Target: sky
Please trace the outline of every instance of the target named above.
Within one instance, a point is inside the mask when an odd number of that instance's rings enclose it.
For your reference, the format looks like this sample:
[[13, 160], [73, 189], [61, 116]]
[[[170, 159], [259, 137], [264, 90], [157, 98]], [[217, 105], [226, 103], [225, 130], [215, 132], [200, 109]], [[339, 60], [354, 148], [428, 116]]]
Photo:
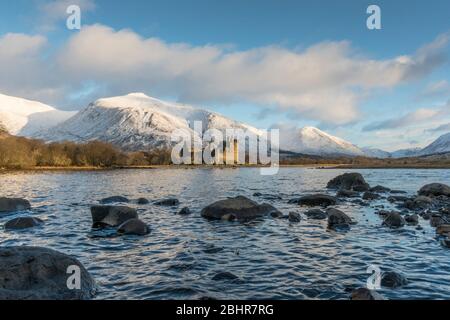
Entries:
[[[373, 1], [357, 0], [335, 1], [313, 0], [192, 0], [188, 1], [160, 0], [0, 0], [0, 93], [37, 100], [65, 110], [78, 110], [100, 97], [121, 95], [133, 92], [142, 92], [157, 98], [191, 104], [209, 109], [260, 128], [314, 126], [345, 139], [361, 147], [379, 148], [390, 151], [406, 148], [423, 147], [450, 129], [450, 0]], [[74, 4], [81, 8], [81, 30], [70, 30], [66, 27], [67, 7]], [[368, 30], [366, 23], [368, 6], [374, 4], [381, 9], [381, 30]]]

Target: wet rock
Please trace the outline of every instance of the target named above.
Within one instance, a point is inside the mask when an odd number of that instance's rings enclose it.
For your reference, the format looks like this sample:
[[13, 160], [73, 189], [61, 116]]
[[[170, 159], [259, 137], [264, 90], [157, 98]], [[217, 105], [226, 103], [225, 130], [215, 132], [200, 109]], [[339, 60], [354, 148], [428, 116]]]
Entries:
[[404, 226], [405, 224], [405, 220], [398, 212], [392, 211], [386, 217], [383, 222], [383, 225], [388, 227], [391, 228], [400, 228]]
[[336, 177], [328, 182], [327, 188], [332, 189], [340, 189], [358, 191], [362, 192], [367, 191], [371, 188], [366, 182], [361, 174], [357, 173], [346, 173], [337, 177]]
[[390, 193], [393, 194], [407, 194], [407, 192], [402, 190], [390, 190]]
[[163, 206], [175, 206], [179, 205], [179, 200], [175, 198], [167, 198], [169, 199], [165, 199], [159, 200], [154, 202], [154, 205]]
[[445, 247], [450, 248], [450, 239], [443, 239], [441, 242], [441, 244]]
[[351, 202], [353, 203], [361, 206], [365, 206], [365, 207], [369, 206], [369, 203], [366, 202], [361, 199], [356, 199], [352, 201]]
[[330, 209], [327, 209], [328, 221], [328, 226], [329, 228], [348, 227], [352, 224], [354, 224], [353, 220], [343, 212], [337, 209], [332, 208], [328, 208]]
[[229, 272], [219, 272], [215, 274], [212, 279], [214, 281], [235, 281], [239, 280], [239, 277]]
[[327, 219], [328, 216], [327, 213], [319, 209], [311, 209], [313, 210], [309, 210], [304, 213], [308, 218], [308, 219], [321, 220]]
[[100, 203], [103, 204], [120, 203], [128, 203], [129, 201], [129, 199], [125, 197], [121, 196], [111, 196], [113, 197], [108, 197], [100, 200]]
[[337, 198], [328, 195], [322, 194], [315, 194], [313, 195], [308, 195], [301, 197], [297, 199], [290, 200], [289, 203], [296, 203], [300, 205], [309, 206], [322, 206], [326, 207], [331, 205], [335, 205], [337, 202]]
[[409, 197], [403, 196], [389, 196], [387, 199], [388, 201], [392, 203], [395, 202], [405, 202], [411, 199], [407, 198]]
[[417, 225], [419, 222], [419, 218], [417, 214], [412, 214], [414, 215], [406, 215], [404, 219], [405, 219], [405, 220], [408, 225]]
[[27, 210], [31, 209], [31, 206], [28, 200], [23, 199], [19, 198], [8, 198], [0, 197], [0, 213], [3, 212], [11, 212], [18, 211]]
[[124, 206], [91, 206], [91, 212], [93, 223], [94, 228], [109, 226], [115, 227], [120, 225], [126, 221], [132, 219], [137, 219], [138, 215], [136, 210], [132, 208]]
[[[0, 247], [0, 300], [66, 300], [89, 299], [93, 297], [95, 289], [95, 283], [89, 273], [78, 260], [62, 253], [47, 248], [20, 246], [22, 247]], [[73, 271], [68, 267], [75, 266], [80, 269], [81, 289], [70, 290], [67, 285], [68, 279]]]
[[337, 192], [336, 196], [342, 198], [352, 198], [359, 197], [360, 195], [360, 193], [356, 191], [350, 190], [344, 190], [342, 189]]
[[450, 224], [440, 224], [436, 229], [436, 233], [443, 236], [449, 236], [450, 234]]
[[187, 207], [185, 207], [181, 209], [178, 214], [181, 215], [190, 215], [191, 213], [190, 209]]
[[144, 198], [138, 198], [137, 201], [138, 204], [142, 205], [149, 204], [150, 202], [148, 199]]
[[257, 192], [253, 194], [253, 196], [258, 197], [260, 197], [266, 200], [282, 200], [282, 198], [281, 197], [277, 195], [267, 194], [263, 194], [259, 192]]
[[364, 193], [362, 198], [365, 200], [375, 200], [380, 198], [381, 196], [379, 194], [372, 192], [366, 192]]
[[150, 229], [147, 224], [146, 224], [142, 221], [138, 219], [130, 219], [121, 224], [117, 229], [118, 233], [126, 235], [146, 235], [150, 233]]
[[270, 216], [274, 218], [284, 218], [284, 217], [283, 213], [277, 210], [270, 212]]
[[42, 224], [43, 222], [41, 219], [33, 217], [19, 217], [6, 222], [4, 226], [5, 230], [18, 230], [30, 228], [38, 226]]
[[385, 298], [374, 290], [370, 290], [366, 288], [359, 288], [354, 290], [353, 290], [351, 294], [351, 300], [385, 300]]
[[389, 272], [383, 272], [381, 276], [381, 286], [389, 288], [397, 288], [405, 285], [409, 282], [408, 281], [402, 274], [392, 271], [387, 271]]
[[289, 212], [289, 214], [288, 218], [290, 222], [299, 222], [301, 221], [301, 217], [299, 213], [295, 212]]
[[369, 189], [370, 192], [381, 193], [386, 193], [391, 191], [391, 189], [380, 185], [378, 185]]
[[432, 215], [430, 218], [430, 224], [431, 226], [436, 228], [442, 225], [447, 224], [448, 224], [448, 221], [443, 217], [439, 215]]
[[439, 183], [431, 183], [433, 184], [428, 184], [422, 187], [418, 192], [419, 195], [435, 197], [438, 196], [443, 196], [450, 197], [450, 187], [447, 185]]
[[243, 196], [238, 196], [236, 197], [218, 201], [202, 209], [201, 216], [208, 219], [220, 219], [229, 221], [232, 220], [248, 220], [273, 214], [279, 212], [276, 208], [268, 204], [259, 204]]
[[376, 214], [381, 216], [383, 217], [388, 216], [391, 212], [392, 211], [384, 210], [380, 210], [375, 212]]

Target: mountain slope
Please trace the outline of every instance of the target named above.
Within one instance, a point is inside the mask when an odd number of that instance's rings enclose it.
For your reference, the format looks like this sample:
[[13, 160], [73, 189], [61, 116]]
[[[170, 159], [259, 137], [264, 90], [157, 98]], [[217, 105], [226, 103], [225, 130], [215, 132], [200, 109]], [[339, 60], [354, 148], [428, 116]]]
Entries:
[[70, 117], [75, 113], [71, 112], [61, 111], [39, 102], [24, 99], [0, 94], [0, 129], [2, 129], [13, 135], [32, 136], [37, 132], [54, 126]]
[[342, 155], [353, 156], [363, 156], [364, 152], [356, 146], [340, 138], [328, 134], [314, 127], [305, 127], [301, 129], [281, 130], [280, 133], [280, 149], [288, 151], [311, 155], [330, 156]]
[[418, 152], [418, 155], [430, 155], [434, 154], [450, 152], [450, 133], [448, 133], [441, 136], [429, 145]]
[[382, 159], [389, 158], [391, 157], [391, 153], [380, 149], [374, 148], [361, 148], [361, 149], [364, 153], [365, 156], [373, 158], [377, 158]]

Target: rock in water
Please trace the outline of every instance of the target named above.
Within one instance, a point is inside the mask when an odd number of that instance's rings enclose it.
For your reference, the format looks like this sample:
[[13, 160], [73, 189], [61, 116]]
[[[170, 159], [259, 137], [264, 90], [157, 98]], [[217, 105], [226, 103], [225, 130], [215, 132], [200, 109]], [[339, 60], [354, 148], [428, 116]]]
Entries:
[[332, 229], [332, 228], [343, 227], [348, 227], [352, 224], [354, 224], [353, 220], [343, 212], [339, 210], [332, 208], [328, 209], [327, 208], [328, 222], [328, 227]]
[[397, 212], [396, 212], [393, 211], [388, 214], [383, 222], [383, 225], [388, 227], [391, 228], [400, 228], [404, 226], [405, 224], [405, 219]]
[[111, 196], [113, 197], [108, 197], [101, 200], [100, 201], [101, 204], [120, 203], [128, 203], [129, 201], [130, 200], [125, 197], [121, 196]]
[[313, 209], [305, 212], [303, 213], [309, 218], [307, 219], [321, 220], [325, 219], [328, 217], [327, 213], [319, 209]]
[[335, 178], [328, 182], [327, 188], [332, 189], [340, 189], [358, 191], [362, 192], [367, 191], [371, 188], [366, 182], [362, 175], [358, 173], [346, 173]]
[[115, 227], [120, 225], [126, 221], [132, 219], [137, 219], [138, 215], [136, 210], [132, 208], [124, 206], [91, 206], [91, 212], [93, 223], [93, 227], [95, 228], [109, 226]]
[[212, 279], [214, 281], [234, 281], [239, 280], [239, 277], [229, 272], [220, 272], [216, 274], [215, 274]]
[[342, 189], [337, 192], [336, 196], [342, 198], [352, 198], [359, 197], [360, 195], [360, 193], [356, 191], [348, 190], [347, 190]]
[[18, 230], [30, 228], [37, 226], [42, 224], [43, 222], [41, 219], [33, 217], [19, 217], [6, 222], [5, 227], [4, 225], [5, 230]]
[[386, 193], [391, 191], [391, 189], [380, 185], [377, 185], [377, 186], [370, 188], [371, 193], [372, 192], [381, 193]]
[[362, 198], [365, 200], [376, 200], [380, 198], [380, 195], [376, 193], [372, 192], [366, 192], [364, 193]]
[[430, 218], [430, 224], [431, 226], [436, 228], [442, 225], [448, 224], [448, 221], [441, 216], [439, 215], [432, 215]]
[[412, 214], [414, 215], [409, 215], [405, 216], [405, 220], [408, 225], [417, 225], [419, 223], [419, 219], [417, 214]]
[[447, 236], [449, 236], [450, 234], [450, 224], [440, 224], [436, 229], [436, 233], [440, 235]]
[[142, 221], [138, 219], [130, 219], [121, 224], [117, 229], [118, 233], [128, 235], [146, 235], [150, 233], [150, 229], [147, 224], [146, 224]]
[[11, 212], [18, 211], [27, 210], [31, 209], [31, 206], [28, 200], [23, 199], [19, 198], [8, 198], [0, 197], [0, 212]]
[[[91, 276], [79, 261], [74, 258], [50, 249], [37, 247], [0, 247], [0, 300], [66, 300], [89, 299], [93, 297], [95, 289], [95, 283]], [[75, 274], [71, 268], [75, 268], [79, 270], [80, 274], [80, 289], [69, 289], [67, 284], [70, 283], [70, 276]]]
[[280, 212], [275, 208], [268, 204], [259, 204], [243, 196], [238, 196], [236, 197], [218, 201], [202, 209], [201, 216], [208, 219], [237, 220], [248, 220], [269, 215], [275, 212]]
[[314, 195], [308, 195], [301, 197], [297, 199], [290, 200], [289, 203], [296, 203], [300, 205], [309, 206], [322, 206], [326, 207], [331, 205], [335, 205], [337, 202], [337, 198], [328, 195], [322, 194], [316, 194]]
[[383, 287], [394, 288], [400, 287], [407, 284], [408, 282], [406, 278], [402, 275], [399, 273], [392, 271], [388, 271], [390, 272], [383, 272], [381, 278], [381, 284]]
[[367, 289], [368, 288], [360, 288], [353, 290], [351, 294], [351, 300], [385, 300], [385, 298], [381, 295], [375, 291]]
[[418, 192], [419, 195], [428, 196], [443, 196], [450, 197], [450, 187], [447, 185], [439, 183], [431, 183], [433, 184], [428, 184], [422, 187]]
[[191, 213], [190, 209], [187, 207], [185, 207], [181, 209], [178, 214], [181, 215], [190, 215]]
[[295, 212], [289, 212], [288, 220], [291, 222], [299, 222], [301, 221], [301, 217], [299, 213]]
[[175, 206], [179, 205], [179, 200], [174, 198], [167, 198], [169, 199], [165, 199], [159, 200], [154, 202], [155, 205], [162, 206]]
[[144, 198], [138, 198], [137, 201], [138, 204], [143, 205], [148, 204], [150, 203], [148, 199]]

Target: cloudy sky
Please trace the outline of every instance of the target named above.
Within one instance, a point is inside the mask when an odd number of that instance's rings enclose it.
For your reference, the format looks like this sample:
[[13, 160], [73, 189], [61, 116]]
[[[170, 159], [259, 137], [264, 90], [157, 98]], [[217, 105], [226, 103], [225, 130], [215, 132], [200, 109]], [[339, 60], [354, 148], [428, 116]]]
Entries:
[[[100, 97], [140, 92], [160, 98], [203, 106], [260, 128], [276, 126], [315, 126], [346, 139], [362, 147], [376, 147], [391, 151], [402, 148], [422, 147], [450, 129], [450, 4], [449, 0], [377, 1], [353, 0], [342, 1], [304, 0], [189, 0], [131, 0], [126, 1], [112, 0], [0, 0], [0, 93], [38, 100], [62, 109], [75, 110]], [[73, 4], [80, 5], [82, 13], [81, 31], [66, 29], [67, 7]], [[366, 27], [367, 7], [375, 3], [381, 8], [382, 30], [370, 30]]]

